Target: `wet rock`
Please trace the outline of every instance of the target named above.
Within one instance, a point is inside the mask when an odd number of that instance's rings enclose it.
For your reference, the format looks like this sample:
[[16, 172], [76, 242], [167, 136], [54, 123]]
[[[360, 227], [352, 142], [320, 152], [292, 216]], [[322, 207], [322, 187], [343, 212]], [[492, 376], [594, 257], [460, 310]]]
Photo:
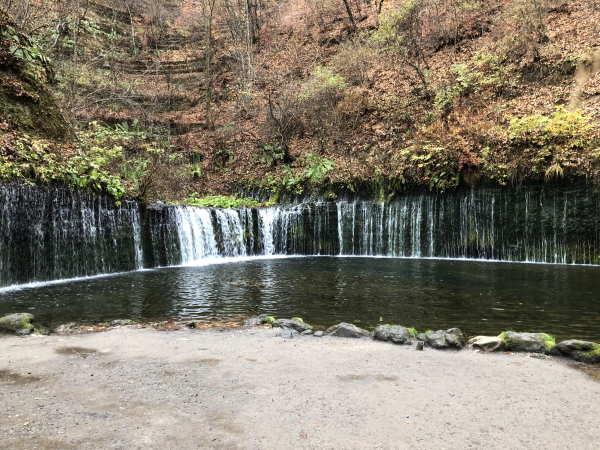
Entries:
[[311, 335], [313, 334], [313, 330], [309, 330], [311, 329], [307, 330], [306, 330], [301, 333], [303, 335]]
[[342, 323], [333, 326], [326, 330], [325, 334], [332, 336], [341, 337], [357, 338], [366, 337], [370, 337], [371, 333], [352, 324], [342, 322]]
[[504, 340], [498, 337], [484, 336], [477, 336], [471, 339], [467, 343], [467, 348], [485, 353], [498, 352], [502, 352], [506, 351], [507, 346]]
[[73, 322], [72, 323], [64, 324], [59, 326], [56, 331], [61, 332], [68, 331], [79, 330], [80, 328], [81, 327], [77, 324]]
[[418, 335], [417, 339], [425, 342], [426, 344], [435, 349], [462, 349], [465, 345], [465, 339], [463, 333], [457, 328], [453, 328], [446, 330], [440, 330]]
[[196, 322], [190, 322], [185, 325], [189, 328], [198, 328], [199, 326], [200, 325]]
[[167, 205], [161, 201], [156, 201], [158, 202], [151, 203], [146, 206], [146, 209], [151, 210], [162, 211]]
[[313, 328], [304, 322], [292, 319], [279, 319], [274, 321], [271, 325], [274, 327], [284, 328], [285, 327], [293, 329], [299, 333]]
[[550, 354], [557, 356], [565, 356], [584, 363], [591, 364], [600, 364], [600, 345], [593, 342], [577, 340], [566, 340], [557, 344], [550, 350]]
[[398, 326], [380, 325], [375, 329], [374, 334], [374, 339], [384, 341], [390, 341], [397, 344], [401, 344], [410, 343], [411, 335], [408, 329], [402, 326]]
[[21, 330], [26, 329], [33, 331], [34, 327], [30, 322], [34, 321], [34, 316], [29, 313], [17, 313], [15, 314], [11, 314], [0, 318], [0, 329], [7, 331], [13, 331], [17, 332]]
[[122, 326], [133, 325], [138, 324], [134, 321], [129, 319], [123, 319], [121, 320], [114, 320], [111, 322], [111, 326]]
[[275, 318], [266, 314], [263, 314], [256, 317], [253, 317], [247, 320], [245, 323], [246, 326], [249, 326], [265, 324], [271, 324], [275, 322]]
[[22, 329], [17, 331], [16, 334], [18, 336], [26, 336], [28, 335], [33, 331], [28, 328], [24, 328]]
[[508, 352], [509, 351], [539, 353], [547, 353], [555, 344], [554, 338], [545, 333], [523, 333], [508, 331], [497, 336], [506, 342]]
[[295, 336], [299, 336], [299, 332], [294, 329], [287, 327], [280, 327], [282, 328], [281, 332], [280, 332], [276, 335], [285, 339], [291, 339]]
[[316, 337], [322, 337], [324, 336], [324, 332], [322, 331], [319, 331], [315, 332], [313, 336]]
[[415, 349], [418, 350], [423, 350], [424, 348], [423, 342], [417, 342]]

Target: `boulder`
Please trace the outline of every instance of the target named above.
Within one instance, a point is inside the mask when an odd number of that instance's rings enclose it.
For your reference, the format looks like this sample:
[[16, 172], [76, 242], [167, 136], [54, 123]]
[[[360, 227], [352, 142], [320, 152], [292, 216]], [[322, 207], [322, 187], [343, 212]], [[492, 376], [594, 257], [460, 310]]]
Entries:
[[34, 316], [29, 313], [17, 313], [15, 314], [11, 314], [0, 318], [0, 328], [7, 331], [11, 331], [18, 332], [24, 329], [27, 329], [31, 332], [34, 328], [30, 322], [34, 320]]
[[292, 319], [278, 319], [271, 323], [272, 327], [276, 327], [283, 328], [285, 327], [293, 329], [299, 333], [313, 328], [304, 322]]
[[600, 364], [600, 345], [593, 342], [577, 340], [566, 340], [568, 341], [563, 341], [557, 344], [550, 350], [550, 354], [557, 356], [563, 356], [571, 358], [584, 363], [593, 364]]
[[555, 344], [554, 338], [545, 333], [522, 333], [510, 331], [506, 331], [497, 336], [506, 342], [508, 352], [509, 351], [539, 353], [548, 353]]
[[311, 335], [313, 334], [313, 330], [309, 330], [311, 329], [304, 331], [300, 334], [305, 335]]
[[410, 344], [411, 340], [411, 335], [408, 329], [402, 326], [398, 326], [380, 325], [375, 329], [374, 334], [374, 339], [379, 340], [386, 341], [390, 341], [397, 344], [403, 344], [407, 343]]
[[435, 349], [462, 349], [465, 345], [465, 339], [463, 333], [457, 328], [453, 328], [446, 330], [440, 330], [418, 335], [417, 339], [425, 342], [426, 344]]
[[352, 324], [342, 322], [342, 323], [333, 326], [326, 330], [325, 334], [332, 336], [341, 337], [357, 338], [366, 337], [370, 337], [371, 333]]
[[260, 314], [262, 315], [248, 319], [245, 323], [246, 326], [250, 326], [266, 324], [271, 324], [275, 322], [275, 318], [266, 314]]
[[114, 320], [111, 322], [111, 326], [121, 326], [134, 325], [138, 323], [134, 321], [129, 319], [124, 319], [120, 320]]
[[77, 324], [73, 322], [72, 323], [64, 324], [59, 326], [56, 331], [61, 332], [67, 331], [78, 330], [80, 329], [80, 326]]
[[291, 339], [295, 336], [299, 336], [299, 332], [294, 329], [287, 327], [283, 326], [285, 327], [281, 327], [281, 331], [276, 335], [285, 339]]
[[322, 331], [319, 331], [315, 332], [313, 336], [316, 337], [322, 337], [324, 336], [324, 332]]
[[467, 348], [474, 350], [478, 350], [484, 353], [498, 352], [502, 352], [506, 351], [507, 346], [504, 340], [498, 337], [484, 336], [477, 336], [471, 339], [467, 343]]

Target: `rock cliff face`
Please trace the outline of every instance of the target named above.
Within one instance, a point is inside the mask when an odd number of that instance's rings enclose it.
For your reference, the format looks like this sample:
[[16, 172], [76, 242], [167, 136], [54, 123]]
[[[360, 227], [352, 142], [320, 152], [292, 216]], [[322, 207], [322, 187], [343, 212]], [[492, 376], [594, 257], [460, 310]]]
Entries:
[[66, 142], [71, 141], [74, 136], [71, 126], [62, 114], [48, 85], [52, 77], [52, 70], [49, 62], [20, 30], [16, 23], [7, 14], [0, 10], [0, 124], [5, 129], [14, 129], [38, 138]]

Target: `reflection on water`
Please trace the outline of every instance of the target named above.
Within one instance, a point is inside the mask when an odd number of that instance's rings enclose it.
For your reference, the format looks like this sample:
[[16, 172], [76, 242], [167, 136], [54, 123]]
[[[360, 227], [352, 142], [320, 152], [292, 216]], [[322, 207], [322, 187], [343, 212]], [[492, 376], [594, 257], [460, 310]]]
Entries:
[[600, 287], [597, 282], [600, 267], [500, 263], [450, 260], [334, 257], [309, 257], [305, 258], [261, 259], [195, 267], [182, 267], [145, 271], [0, 293], [0, 315], [16, 312], [32, 312], [39, 323], [49, 325], [73, 321], [100, 322], [116, 318], [129, 318], [144, 321], [171, 319], [182, 320], [230, 320], [265, 312], [278, 317], [300, 316], [316, 326], [329, 326], [342, 321], [353, 322], [365, 327], [386, 323], [413, 326], [420, 330], [459, 327], [468, 334], [497, 334], [506, 329], [549, 332], [559, 339], [568, 338], [600, 340]]

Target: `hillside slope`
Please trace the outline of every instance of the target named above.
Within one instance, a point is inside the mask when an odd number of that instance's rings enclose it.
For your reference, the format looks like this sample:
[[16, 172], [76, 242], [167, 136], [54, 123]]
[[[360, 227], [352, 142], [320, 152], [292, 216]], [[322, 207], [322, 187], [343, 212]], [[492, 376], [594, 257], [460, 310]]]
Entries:
[[64, 142], [68, 142], [74, 138], [73, 131], [69, 123], [65, 119], [48, 86], [48, 81], [52, 76], [52, 72], [47, 60], [40, 52], [19, 29], [16, 23], [0, 9], [0, 87], [0, 116], [3, 120], [2, 126], [6, 129], [10, 128], [29, 133], [34, 136]]
[[[593, 1], [508, 0], [504, 1], [397, 0], [384, 3], [340, 1], [288, 2], [209, 0], [202, 2], [160, 2], [153, 0], [107, 0], [95, 2], [40, 2], [38, 9], [46, 14], [20, 20], [56, 68], [55, 93], [80, 124], [82, 141], [116, 149], [118, 156], [106, 160], [106, 171], [121, 180], [127, 196], [148, 200], [182, 200], [213, 193], [230, 193], [241, 187], [255, 187], [278, 193], [371, 186], [384, 194], [410, 185], [444, 191], [461, 185], [514, 184], [579, 179], [598, 180], [600, 101], [600, 5]], [[13, 6], [15, 18], [24, 15]]]

